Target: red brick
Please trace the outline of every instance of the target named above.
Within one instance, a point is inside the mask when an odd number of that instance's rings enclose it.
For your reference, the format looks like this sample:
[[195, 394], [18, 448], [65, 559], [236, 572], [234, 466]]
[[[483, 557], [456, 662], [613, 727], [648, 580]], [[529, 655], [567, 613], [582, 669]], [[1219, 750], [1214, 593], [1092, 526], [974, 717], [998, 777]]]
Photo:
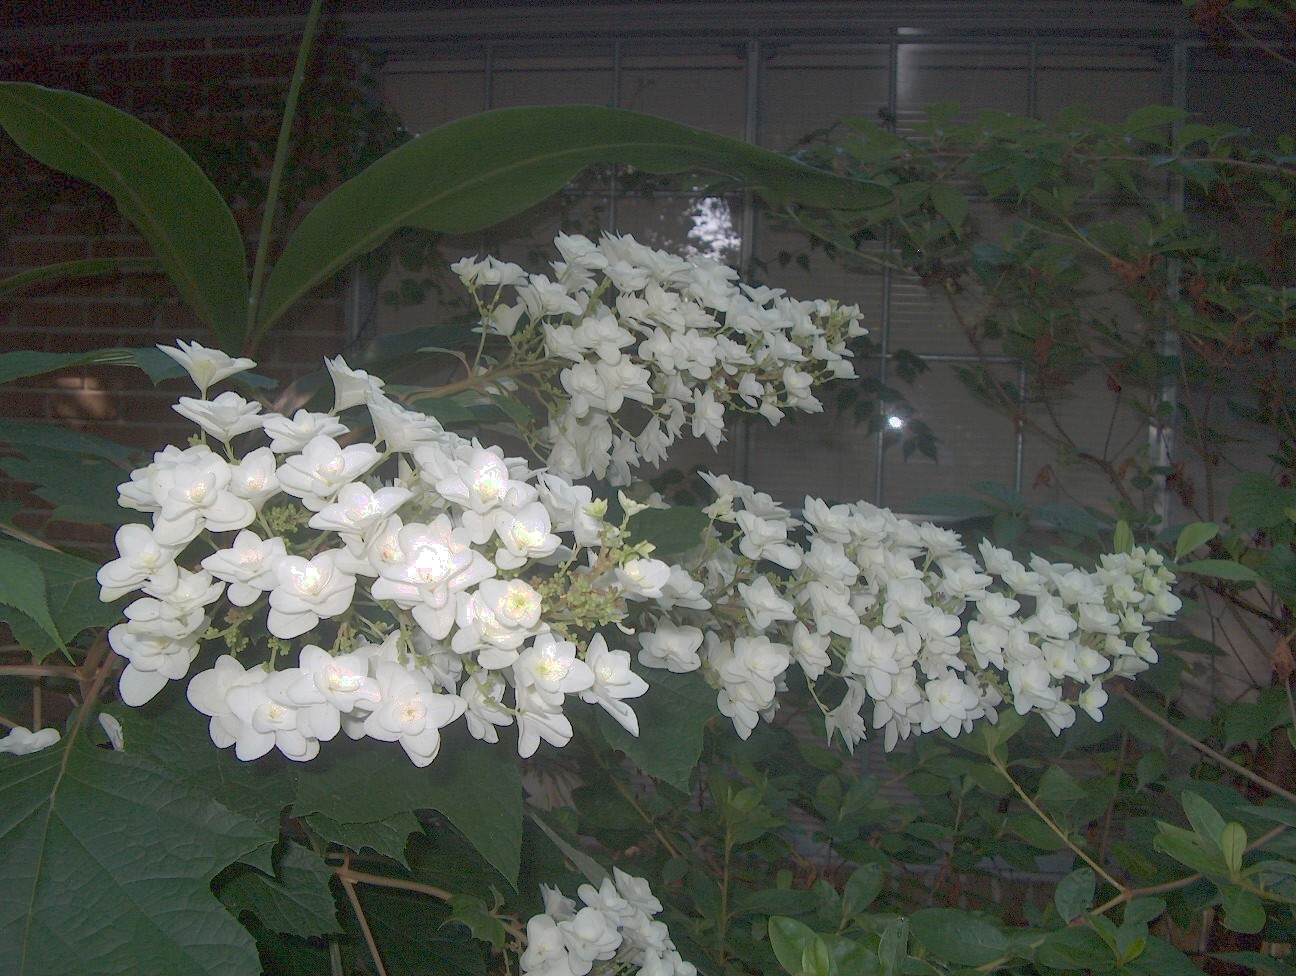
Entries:
[[246, 70], [246, 58], [241, 54], [206, 54], [188, 56], [174, 55], [168, 57], [169, 70], [167, 78], [172, 81], [195, 83], [226, 80], [245, 76]]
[[45, 265], [81, 259], [87, 256], [87, 247], [84, 242], [76, 241], [23, 238], [11, 238], [9, 244], [11, 259], [15, 266], [26, 267], [37, 267]]
[[135, 53], [188, 51], [202, 51], [207, 49], [208, 43], [207, 38], [166, 38], [162, 39], [139, 39], [134, 41], [132, 49]]

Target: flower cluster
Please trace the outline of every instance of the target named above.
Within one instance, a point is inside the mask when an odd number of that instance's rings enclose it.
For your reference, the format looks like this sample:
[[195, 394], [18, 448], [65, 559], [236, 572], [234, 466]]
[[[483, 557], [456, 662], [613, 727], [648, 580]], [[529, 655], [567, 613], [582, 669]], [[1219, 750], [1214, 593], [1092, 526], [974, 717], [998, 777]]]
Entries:
[[[247, 761], [277, 749], [294, 760], [308, 760], [337, 733], [399, 742], [414, 763], [426, 766], [439, 753], [441, 729], [461, 716], [475, 737], [496, 743], [500, 727], [516, 725], [519, 754], [529, 757], [543, 740], [561, 747], [573, 734], [563, 706], [573, 696], [602, 708], [635, 735], [638, 719], [628, 702], [648, 690], [625, 650], [612, 649], [594, 628], [619, 622], [634, 603], [675, 594], [677, 570], [648, 556], [649, 545], [631, 545], [591, 492], [452, 432], [384, 396], [381, 383], [337, 359], [328, 364], [337, 395], [331, 413], [269, 414], [231, 391], [209, 400], [182, 398], [176, 409], [204, 433], [188, 448], [166, 447], [119, 488], [121, 505], [150, 514], [152, 524], [127, 524], [116, 535], [119, 556], [98, 571], [105, 601], [142, 590], [109, 633], [110, 644], [128, 663], [119, 682], [120, 695], [131, 706], [147, 702], [171, 680], [185, 678], [204, 643], [223, 642], [229, 650], [188, 683], [188, 698], [210, 721], [211, 739]], [[227, 375], [224, 355], [192, 345], [181, 351], [196, 377]], [[374, 441], [360, 441], [340, 415], [354, 406]], [[270, 442], [238, 455], [232, 440], [258, 432]]]
[[663, 908], [646, 881], [617, 869], [596, 888], [593, 884], [582, 884], [577, 892], [583, 907], [556, 889], [541, 886], [546, 911], [531, 918], [526, 925], [527, 947], [519, 959], [523, 976], [601, 976], [605, 974], [638, 973], [644, 976], [696, 976], [696, 967], [680, 958], [664, 924], [654, 918]]
[[727, 409], [757, 413], [776, 425], [787, 410], [822, 411], [811, 388], [827, 379], [855, 377], [848, 340], [864, 335], [858, 307], [790, 299], [779, 289], [739, 285], [734, 270], [706, 258], [691, 261], [646, 247], [630, 237], [605, 236], [597, 243], [580, 236], [560, 235], [555, 242], [563, 260], [553, 263], [553, 278], [490, 257], [460, 260], [452, 267], [476, 298], [485, 332], [509, 338], [511, 373], [525, 375], [539, 363], [560, 364], [555, 385], [551, 377], [534, 390], [550, 413], [547, 425], [537, 433], [550, 471], [572, 479], [593, 475], [616, 484], [629, 484], [632, 468], [643, 462], [658, 465], [684, 429], [716, 446], [723, 440]]
[[841, 698], [833, 708], [821, 704], [830, 738], [836, 732], [851, 747], [865, 736], [866, 723], [883, 730], [887, 749], [911, 734], [940, 728], [954, 737], [1008, 704], [1019, 713], [1038, 712], [1056, 733], [1074, 723], [1078, 708], [1098, 720], [1107, 701], [1103, 680], [1136, 675], [1158, 659], [1148, 637], [1151, 623], [1167, 620], [1181, 605], [1169, 588], [1173, 579], [1159, 553], [1139, 549], [1103, 557], [1095, 572], [1033, 556], [1028, 565], [984, 541], [979, 561], [963, 548], [956, 533], [931, 524], [915, 524], [866, 503], [834, 506], [808, 496], [799, 520], [767, 496], [724, 476], [705, 476], [714, 490], [712, 547], [701, 556], [694, 572], [707, 583], [700, 596], [713, 607], [706, 616], [676, 609], [643, 630], [638, 658], [642, 665], [681, 671], [700, 669], [719, 691], [719, 706], [745, 738], [761, 718], [770, 718], [794, 661], [819, 699], [835, 683]]
[[[326, 363], [336, 395], [330, 412], [271, 413], [231, 391], [209, 398], [208, 387], [253, 365], [194, 344], [166, 350], [190, 372], [202, 391], [174, 408], [201, 429], [188, 448], [166, 447], [120, 487], [120, 503], [151, 518], [118, 530], [118, 556], [97, 574], [105, 601], [141, 591], [108, 634], [111, 647], [128, 662], [119, 683], [122, 700], [137, 706], [188, 673], [205, 646], [226, 651], [188, 682], [188, 699], [210, 722], [211, 739], [247, 761], [273, 750], [306, 761], [340, 733], [398, 743], [420, 767], [438, 755], [442, 730], [461, 717], [475, 738], [494, 744], [511, 726], [520, 756], [569, 742], [574, 731], [564, 709], [574, 699], [598, 706], [635, 736], [640, 728], [632, 702], [647, 692], [653, 670], [700, 673], [716, 690], [718, 708], [744, 737], [774, 715], [795, 663], [824, 714], [827, 729], [853, 747], [871, 724], [887, 745], [937, 727], [954, 736], [1007, 707], [1040, 714], [1056, 732], [1074, 723], [1078, 709], [1100, 719], [1109, 677], [1133, 676], [1157, 659], [1147, 632], [1180, 607], [1158, 554], [1141, 550], [1106, 556], [1095, 572], [1034, 557], [1026, 564], [983, 542], [977, 559], [947, 529], [909, 522], [865, 503], [833, 505], [807, 497], [800, 519], [758, 491], [723, 476], [706, 476], [716, 495], [696, 547], [669, 564], [631, 530], [631, 518], [645, 506], [619, 495], [625, 517], [609, 521], [609, 503], [552, 469], [600, 472], [617, 464], [590, 430], [616, 424], [625, 399], [637, 400], [664, 431], [698, 406], [679, 390], [767, 408], [808, 407], [794, 372], [816, 379], [850, 373], [843, 342], [858, 330], [854, 310], [792, 302], [773, 292], [733, 287], [730, 272], [671, 259], [624, 239], [561, 238], [557, 283], [488, 258], [455, 265], [482, 301], [489, 327], [518, 339], [518, 360], [560, 360], [571, 401], [560, 406], [548, 471], [455, 432], [388, 396], [382, 381], [337, 359]], [[569, 386], [581, 363], [603, 378], [598, 397]], [[640, 442], [621, 427], [619, 456], [628, 465]], [[636, 399], [617, 384], [633, 374], [644, 392]], [[506, 285], [519, 296], [515, 307], [498, 302]], [[582, 429], [578, 445], [559, 430]]]

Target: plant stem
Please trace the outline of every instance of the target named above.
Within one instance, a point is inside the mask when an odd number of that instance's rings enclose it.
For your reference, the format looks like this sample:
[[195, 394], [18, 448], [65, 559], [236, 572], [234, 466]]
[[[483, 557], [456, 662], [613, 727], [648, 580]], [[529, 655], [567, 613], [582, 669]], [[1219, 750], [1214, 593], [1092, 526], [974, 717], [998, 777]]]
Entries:
[[[1205, 876], [1197, 872], [1184, 878], [1145, 887], [1126, 889], [1108, 901], [1093, 909], [1089, 914], [1103, 914], [1111, 909], [1140, 897], [1151, 896], [1180, 890], [1202, 879]], [[1260, 848], [1287, 830], [1288, 826], [1284, 824], [1276, 827], [1245, 847], [1248, 852]]]
[[[444, 902], [449, 903], [453, 895], [449, 892], [433, 886], [414, 881], [373, 874], [352, 869], [347, 862], [333, 869], [343, 884], [358, 883], [425, 894]], [[496, 917], [508, 932], [520, 940], [525, 941], [526, 931], [519, 925]]]
[[1123, 892], [1127, 889], [1080, 847], [1070, 837], [1043, 809], [1039, 807], [1011, 774], [1004, 763], [997, 756], [991, 755], [990, 758], [993, 765], [1010, 784], [1019, 797], [1046, 825], [1070, 849], [1099, 876], [1119, 892]]
[[383, 963], [366, 917], [361, 906], [353, 884], [348, 878], [343, 870], [339, 870], [337, 874], [351, 904], [371, 956], [377, 976], [388, 976]]
[[1276, 796], [1281, 797], [1296, 805], [1296, 795], [1233, 761], [1180, 729], [1166, 718], [1144, 704], [1132, 695], [1125, 693], [1124, 698], [1136, 710], [1224, 768], [1249, 780], [1256, 785]]
[[727, 929], [729, 906], [729, 894], [732, 852], [732, 822], [726, 816], [723, 864], [721, 880], [719, 915], [717, 922], [717, 952], [718, 966], [723, 970], [726, 957]]
[[255, 349], [257, 337], [257, 320], [282, 176], [287, 160], [297, 105], [304, 82], [306, 68], [323, 7], [323, 0], [311, 0], [303, 36], [290, 82], [268, 184], [249, 293], [248, 319], [246, 323], [244, 353], [250, 353]]

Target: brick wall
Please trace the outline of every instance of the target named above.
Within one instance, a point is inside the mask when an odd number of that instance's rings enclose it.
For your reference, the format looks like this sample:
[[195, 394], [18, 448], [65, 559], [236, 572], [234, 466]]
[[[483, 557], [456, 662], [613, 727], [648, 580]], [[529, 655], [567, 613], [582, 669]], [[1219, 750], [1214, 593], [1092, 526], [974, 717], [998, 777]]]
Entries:
[[[71, 89], [103, 100], [160, 128], [197, 158], [232, 205], [247, 237], [254, 238], [259, 222], [258, 204], [276, 140], [280, 109], [295, 56], [296, 34], [122, 39], [93, 44], [53, 43], [0, 46], [0, 78]], [[68, 353], [115, 346], [141, 346], [183, 338], [213, 343], [161, 276], [123, 276], [53, 286], [0, 306], [0, 352], [23, 349]], [[0, 136], [0, 277], [52, 262], [104, 256], [149, 254], [148, 246], [120, 219], [107, 195], [31, 161]], [[0, 416], [55, 422], [152, 451], [191, 432], [169, 409], [177, 396], [193, 392], [178, 380], [154, 389], [141, 372], [122, 368], [101, 367], [66, 371], [0, 386]], [[284, 383], [319, 369], [321, 357], [341, 351], [346, 341], [342, 283], [326, 286], [256, 352], [262, 370]], [[321, 194], [342, 177], [335, 160], [315, 158], [315, 169], [297, 186], [297, 204]], [[354, 74], [354, 63], [342, 48], [322, 44], [312, 64], [312, 76]], [[42, 504], [11, 483], [2, 492], [21, 497], [27, 506], [19, 522], [39, 527]], [[81, 541], [69, 525], [47, 527], [56, 538]], [[330, 147], [315, 142], [306, 152], [326, 157]], [[327, 126], [309, 125], [307, 132], [327, 131]]]

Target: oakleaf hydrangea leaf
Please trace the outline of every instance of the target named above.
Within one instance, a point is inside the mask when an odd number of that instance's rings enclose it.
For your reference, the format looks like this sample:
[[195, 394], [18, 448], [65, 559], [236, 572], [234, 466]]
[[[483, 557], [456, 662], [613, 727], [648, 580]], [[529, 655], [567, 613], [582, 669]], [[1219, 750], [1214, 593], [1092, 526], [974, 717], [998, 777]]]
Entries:
[[15, 759], [0, 757], [0, 872], [7, 882], [0, 890], [0, 971], [12, 976], [80, 976], [90, 973], [129, 973], [133, 976], [252, 976], [260, 972], [254, 942], [211, 894], [210, 882], [222, 868], [268, 840], [253, 822], [178, 783], [153, 764], [129, 754], [94, 748], [70, 736], [70, 745]]
[[219, 899], [232, 913], [251, 912], [273, 931], [304, 937], [316, 936], [340, 931], [336, 916], [336, 910], [329, 884], [333, 872], [318, 855], [300, 845], [289, 842], [275, 864], [275, 877], [271, 878], [254, 868], [243, 865], [235, 866], [233, 875], [219, 887]]
[[298, 791], [293, 813], [298, 816], [317, 814], [345, 823], [370, 823], [419, 809], [434, 809], [441, 813], [512, 886], [516, 884], [520, 858], [523, 812], [523, 792], [516, 766], [492, 747], [464, 736], [448, 737], [433, 770], [414, 767], [403, 752], [394, 749], [376, 750], [369, 744], [333, 743], [333, 749], [298, 769]]

